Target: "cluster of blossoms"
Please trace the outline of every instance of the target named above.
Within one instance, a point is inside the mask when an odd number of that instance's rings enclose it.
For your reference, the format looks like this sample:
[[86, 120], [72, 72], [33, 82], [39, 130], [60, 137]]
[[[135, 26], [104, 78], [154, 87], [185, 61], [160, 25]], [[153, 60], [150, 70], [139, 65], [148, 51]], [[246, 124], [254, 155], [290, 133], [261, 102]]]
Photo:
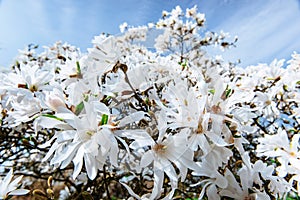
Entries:
[[[99, 35], [93, 41], [93, 47], [84, 55], [76, 48], [67, 44], [57, 43], [52, 47], [45, 47], [45, 51], [38, 55], [30, 48], [21, 52], [12, 70], [0, 74], [1, 115], [1, 165], [14, 167], [18, 173], [26, 177], [24, 184], [36, 194], [51, 199], [55, 190], [55, 185], [45, 192], [36, 189], [33, 183], [36, 177], [43, 179], [53, 178], [62, 199], [93, 198], [170, 199], [207, 198], [212, 200], [224, 198], [239, 199], [264, 199], [283, 198], [287, 196], [300, 195], [300, 156], [299, 151], [300, 55], [295, 53], [287, 67], [283, 67], [285, 61], [275, 61], [269, 65], [261, 65], [242, 68], [224, 62], [219, 58], [211, 58], [205, 52], [205, 46], [215, 45], [224, 48], [232, 47], [236, 41], [228, 42], [225, 33], [213, 33], [201, 34], [205, 21], [204, 15], [198, 13], [196, 6], [183, 12], [179, 6], [170, 12], [163, 11], [163, 17], [155, 24], [139, 27], [122, 26], [123, 34], [119, 36]], [[155, 42], [155, 51], [150, 50], [141, 45], [147, 38], [152, 29], [159, 30]]]

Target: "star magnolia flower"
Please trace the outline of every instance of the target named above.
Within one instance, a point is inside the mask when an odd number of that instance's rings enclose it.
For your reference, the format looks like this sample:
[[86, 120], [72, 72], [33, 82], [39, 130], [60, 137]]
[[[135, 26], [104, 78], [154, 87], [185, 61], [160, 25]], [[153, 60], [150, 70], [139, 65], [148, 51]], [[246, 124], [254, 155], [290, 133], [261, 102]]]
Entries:
[[[241, 180], [242, 184], [242, 186], [241, 187], [234, 176], [234, 174], [228, 169], [227, 168], [224, 174], [228, 182], [228, 186], [218, 194], [225, 197], [230, 197], [234, 199], [240, 200], [241, 199], [245, 200], [250, 199], [258, 199], [269, 200], [270, 198], [265, 192], [255, 191], [253, 193], [249, 194], [249, 189], [252, 189], [252, 177], [246, 177], [246, 181], [245, 179]], [[242, 178], [245, 178], [245, 176], [242, 176]], [[250, 180], [250, 181], [248, 180], [249, 178]]]
[[36, 65], [33, 66], [21, 64], [20, 69], [16, 69], [16, 73], [12, 73], [8, 74], [7, 78], [5, 81], [5, 85], [9, 85], [15, 87], [21, 88], [25, 88], [31, 91], [31, 92], [35, 92], [43, 90], [48, 90], [53, 88], [48, 84], [52, 81], [53, 77], [53, 74], [49, 71], [41, 69], [40, 66]]
[[[132, 197], [128, 198], [128, 200], [135, 200], [133, 199], [142, 200], [151, 200], [154, 198], [151, 198], [151, 194], [149, 193], [147, 193], [141, 196], [137, 195], [128, 185], [122, 182], [120, 182], [127, 190]], [[172, 199], [172, 197], [174, 194], [175, 190], [174, 190], [171, 192], [162, 199], [163, 200], [168, 200]]]
[[40, 111], [41, 110], [40, 101], [38, 98], [34, 97], [33, 93], [27, 90], [19, 89], [21, 90], [16, 90], [16, 94], [10, 96], [8, 101], [6, 102], [14, 109], [10, 109], [7, 114], [8, 114], [8, 117], [3, 120], [8, 122], [9, 126], [14, 127], [19, 125], [19, 124], [28, 122], [35, 118]]
[[277, 168], [280, 177], [285, 177], [287, 174], [289, 165], [299, 170], [300, 162], [300, 152], [297, 150], [300, 148], [299, 141], [300, 136], [299, 134], [295, 134], [292, 139], [293, 140], [289, 141], [286, 131], [279, 128], [277, 132], [277, 134], [271, 135], [266, 135], [262, 138], [259, 138], [258, 140], [260, 144], [258, 145], [256, 150], [258, 156], [276, 157], [281, 164], [281, 166]]
[[[253, 164], [251, 163], [249, 154], [246, 153], [242, 155], [243, 164], [241, 169], [239, 169], [237, 174], [240, 179], [240, 184], [238, 183], [233, 174], [230, 170], [226, 169], [225, 173], [225, 177], [229, 183], [227, 188], [224, 189], [219, 193], [223, 196], [231, 197], [235, 199], [246, 199], [250, 198], [259, 199], [271, 199], [266, 193], [263, 188], [267, 187], [270, 192], [275, 195], [281, 198], [290, 190], [290, 185], [284, 179], [277, 176], [273, 176], [274, 166], [270, 165], [269, 166], [265, 163], [263, 163], [260, 159]], [[270, 182], [267, 185], [266, 182]]]
[[11, 182], [11, 181], [13, 177], [13, 170], [12, 168], [3, 180], [0, 180], [0, 199], [7, 199], [9, 195], [10, 196], [19, 195], [24, 195], [31, 191], [30, 190], [22, 189], [17, 189], [21, 180], [23, 176], [20, 176]]
[[204, 155], [208, 154], [211, 149], [210, 145], [211, 143], [215, 144], [219, 146], [224, 146], [228, 145], [221, 137], [220, 133], [215, 132], [210, 130], [209, 125], [210, 127], [211, 113], [206, 113], [204, 108], [206, 100], [205, 93], [201, 94], [205, 97], [199, 98], [196, 97], [196, 92], [191, 89], [188, 89], [187, 85], [183, 82], [178, 80], [175, 85], [169, 85], [168, 89], [164, 95], [164, 98], [168, 99], [169, 102], [168, 107], [160, 104], [161, 108], [166, 112], [169, 117], [169, 123], [168, 127], [173, 129], [180, 128], [189, 128], [190, 130], [189, 145], [192, 151], [196, 151], [200, 147]]
[[109, 70], [114, 66], [121, 56], [120, 55], [120, 50], [117, 44], [117, 41], [115, 37], [109, 36], [111, 37], [107, 37], [104, 35], [99, 35], [101, 36], [96, 36], [92, 42], [94, 45], [94, 47], [88, 49], [89, 55], [86, 61], [86, 65], [89, 66], [88, 69], [89, 75], [93, 76], [93, 74], [100, 74], [102, 75], [105, 71]]
[[[164, 177], [164, 172], [170, 179], [172, 190], [170, 193], [173, 193], [177, 187], [178, 179], [180, 177], [182, 182], [184, 181], [187, 173], [188, 168], [195, 170], [199, 168], [193, 161], [193, 153], [188, 146], [187, 139], [187, 132], [184, 130], [174, 135], [169, 135], [165, 137], [159, 137], [157, 141], [154, 141], [152, 137], [146, 132], [139, 132], [139, 136], [136, 132], [135, 134], [127, 133], [127, 137], [135, 140], [130, 146], [131, 149], [137, 150], [141, 148], [146, 148], [151, 147], [151, 149], [145, 152], [141, 158], [140, 167], [144, 168], [148, 166], [153, 163], [154, 181], [154, 185], [150, 199], [154, 199], [159, 197], [162, 189]], [[180, 175], [178, 178], [178, 176], [174, 167], [173, 164], [179, 169]], [[159, 127], [165, 127], [160, 125]]]
[[220, 194], [219, 196], [217, 187], [224, 188], [226, 188], [228, 183], [226, 179], [217, 171], [217, 167], [210, 163], [205, 160], [203, 161], [205, 162], [197, 163], [200, 167], [200, 169], [192, 173], [194, 175], [199, 176], [203, 176], [210, 177], [196, 184], [190, 186], [194, 187], [201, 184], [205, 183], [199, 196], [199, 199], [202, 199], [206, 190], [206, 193], [208, 197], [208, 199], [212, 199], [216, 200], [220, 199]]
[[[123, 139], [113, 132], [117, 126], [113, 121], [114, 116], [110, 114], [110, 110], [105, 104], [95, 101], [83, 102], [83, 106], [84, 108], [83, 113], [78, 116], [65, 108], [65, 113], [57, 113], [55, 117], [66, 120], [69, 127], [69, 129], [56, 133], [51, 140], [39, 147], [45, 147], [50, 145], [52, 146], [43, 160], [44, 161], [48, 160], [54, 154], [50, 163], [51, 164], [64, 168], [68, 166], [71, 161], [74, 163], [74, 167], [73, 178], [75, 179], [81, 171], [83, 164], [84, 164], [89, 178], [93, 179], [96, 177], [98, 169], [102, 168], [107, 160], [114, 166], [118, 166], [118, 155], [119, 151], [118, 142], [121, 142], [124, 146], [129, 151], [126, 143]], [[140, 120], [145, 116], [144, 112], [136, 112], [121, 119], [118, 124], [120, 127]], [[62, 122], [49, 121], [44, 117], [37, 121], [37, 127], [40, 126], [50, 127], [50, 123], [56, 127], [68, 127], [65, 125], [63, 126]], [[61, 111], [65, 107], [60, 107]], [[53, 139], [55, 141], [52, 145]]]
[[[97, 174], [97, 170], [103, 166], [107, 156], [110, 156], [112, 163], [116, 164], [118, 148], [118, 144], [108, 127], [104, 127], [105, 124], [99, 124], [99, 117], [105, 118], [107, 122], [109, 116], [106, 114], [110, 112], [104, 104], [95, 105], [91, 102], [84, 102], [84, 109], [86, 113], [79, 116], [79, 117], [70, 112], [68, 113], [58, 113], [57, 116], [61, 116], [65, 119], [67, 115], [73, 116], [73, 120], [68, 120], [68, 122], [71, 126], [71, 130], [65, 130], [54, 136], [53, 139], [57, 138], [55, 142], [52, 145], [49, 151], [43, 161], [48, 160], [54, 152], [54, 155], [49, 164], [61, 165], [61, 168], [65, 168], [72, 160], [74, 164], [73, 178], [75, 179], [79, 174], [84, 162], [89, 178], [94, 179]], [[102, 115], [98, 115], [97, 111], [102, 111]], [[49, 145], [49, 142], [48, 142], [41, 147]], [[42, 120], [40, 124], [45, 124]], [[101, 145], [101, 149], [99, 149], [99, 145]]]

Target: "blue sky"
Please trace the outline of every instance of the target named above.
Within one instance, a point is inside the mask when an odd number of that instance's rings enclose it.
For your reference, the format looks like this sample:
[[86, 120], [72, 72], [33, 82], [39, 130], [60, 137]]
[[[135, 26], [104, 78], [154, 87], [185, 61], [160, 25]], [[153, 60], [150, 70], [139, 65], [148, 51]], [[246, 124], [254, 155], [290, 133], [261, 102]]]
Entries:
[[238, 59], [242, 61], [241, 66], [254, 65], [258, 63], [269, 63], [275, 58], [281, 59], [282, 58], [289, 59], [294, 50], [300, 52], [300, 7], [299, 0], [62, 0], [0, 0], [0, 66], [8, 67], [12, 63], [13, 59], [18, 53], [18, 49], [22, 49], [31, 43], [42, 45], [50, 45], [59, 40], [67, 42], [80, 48], [83, 53], [87, 48], [91, 47], [91, 41], [95, 35], [98, 35], [103, 32], [113, 34], [119, 34], [119, 24], [126, 22], [130, 25], [143, 25], [149, 22], [155, 22], [160, 18], [162, 10], [169, 11], [177, 5], [179, 5], [184, 9], [197, 4], [199, 11], [205, 13], [207, 19], [206, 26], [207, 30], [213, 31], [217, 32], [221, 30], [228, 32], [233, 36], [237, 35], [239, 39], [237, 47], [226, 52], [223, 55], [226, 60], [234, 61]]

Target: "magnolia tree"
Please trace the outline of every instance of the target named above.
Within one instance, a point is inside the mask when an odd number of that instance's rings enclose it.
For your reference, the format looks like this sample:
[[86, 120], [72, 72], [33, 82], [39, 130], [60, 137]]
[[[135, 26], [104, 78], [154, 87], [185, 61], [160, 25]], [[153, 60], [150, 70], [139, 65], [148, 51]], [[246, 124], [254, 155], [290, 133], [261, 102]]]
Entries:
[[[7, 175], [0, 183], [0, 196], [6, 200], [15, 194], [34, 199], [210, 199], [269, 199], [296, 198], [300, 193], [299, 114], [300, 92], [300, 55], [295, 52], [285, 68], [284, 61], [276, 60], [269, 65], [262, 65], [240, 68], [224, 61], [220, 57], [212, 58], [205, 51], [206, 46], [215, 46], [225, 49], [235, 45], [236, 39], [230, 39], [226, 33], [204, 32], [205, 18], [203, 14], [198, 13], [196, 6], [183, 12], [179, 6], [170, 12], [164, 11], [162, 17], [157, 23], [139, 27], [121, 26], [123, 34], [117, 36], [103, 35], [97, 36], [93, 41], [93, 47], [84, 55], [76, 48], [67, 44], [57, 43], [51, 47], [44, 47], [44, 52], [36, 54], [33, 45], [21, 52], [11, 70], [0, 74], [1, 113], [1, 175]], [[154, 49], [146, 49], [147, 37], [156, 35]], [[12, 182], [12, 167], [18, 177]]]

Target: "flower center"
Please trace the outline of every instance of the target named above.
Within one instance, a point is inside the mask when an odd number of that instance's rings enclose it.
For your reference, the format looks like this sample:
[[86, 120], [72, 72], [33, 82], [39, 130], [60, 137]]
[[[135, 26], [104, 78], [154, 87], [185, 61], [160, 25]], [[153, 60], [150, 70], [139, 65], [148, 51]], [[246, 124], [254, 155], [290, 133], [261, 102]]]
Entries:
[[29, 89], [31, 92], [36, 92], [38, 89], [38, 87], [34, 84], [30, 86]]
[[293, 151], [291, 153], [290, 151], [290, 155], [293, 157], [296, 157], [296, 153]]
[[202, 134], [204, 131], [202, 124], [202, 120], [199, 120], [198, 126], [196, 132], [198, 134]]
[[86, 134], [90, 136], [92, 136], [96, 133], [93, 131], [87, 131]]
[[268, 106], [269, 104], [270, 106], [272, 102], [269, 100], [268, 100], [264, 103]]
[[221, 113], [222, 110], [220, 106], [218, 105], [213, 105], [211, 108], [212, 112], [216, 114]]
[[166, 145], [160, 144], [156, 144], [151, 148], [157, 153], [164, 153], [166, 151], [167, 147]]

